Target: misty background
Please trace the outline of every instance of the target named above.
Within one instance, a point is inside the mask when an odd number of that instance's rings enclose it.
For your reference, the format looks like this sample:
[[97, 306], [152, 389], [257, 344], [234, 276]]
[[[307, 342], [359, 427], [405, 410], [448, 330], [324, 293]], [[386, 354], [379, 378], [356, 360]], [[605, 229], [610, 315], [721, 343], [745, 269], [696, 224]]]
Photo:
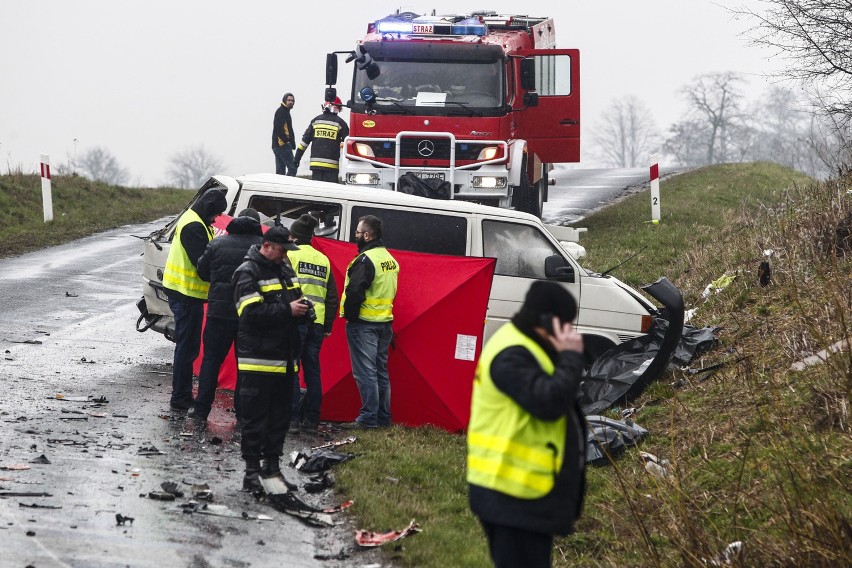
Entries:
[[[302, 4], [258, 0], [239, 3], [193, 0], [167, 1], [47, 0], [38, 3], [0, 0], [0, 73], [5, 87], [0, 90], [0, 171], [36, 171], [40, 153], [49, 153], [54, 173], [77, 173], [104, 181], [139, 186], [175, 185], [190, 188], [214, 172], [232, 175], [275, 171], [270, 139], [273, 114], [286, 91], [295, 93], [294, 126], [299, 136], [320, 109], [324, 88], [325, 53], [353, 48], [369, 23], [398, 10], [440, 14], [480, 10], [554, 17], [558, 47], [581, 49], [582, 162], [569, 167], [628, 167], [647, 164], [649, 154], [658, 152], [666, 163], [690, 165], [771, 157], [818, 176], [827, 168], [803, 141], [813, 129], [813, 116], [802, 110], [805, 96], [786, 84], [767, 78], [779, 64], [768, 50], [752, 46], [742, 33], [755, 24], [729, 11], [743, 5], [759, 11], [760, 1], [611, 0], [605, 3], [528, 1], [521, 4], [502, 1], [461, 6], [456, 1], [404, 6], [394, 2]], [[338, 91], [345, 102], [350, 68], [342, 59]]]

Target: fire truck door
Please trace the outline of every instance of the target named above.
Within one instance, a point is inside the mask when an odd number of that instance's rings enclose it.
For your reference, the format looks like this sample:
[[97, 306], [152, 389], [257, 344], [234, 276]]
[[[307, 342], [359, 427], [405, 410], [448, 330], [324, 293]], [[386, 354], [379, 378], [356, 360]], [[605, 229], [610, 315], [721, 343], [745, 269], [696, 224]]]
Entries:
[[527, 139], [529, 149], [539, 156], [542, 162], [549, 163], [580, 162], [580, 78], [579, 49], [540, 49], [538, 50], [524, 50], [517, 53], [525, 58], [535, 58], [535, 80], [538, 105], [516, 112], [515, 116], [519, 138]]

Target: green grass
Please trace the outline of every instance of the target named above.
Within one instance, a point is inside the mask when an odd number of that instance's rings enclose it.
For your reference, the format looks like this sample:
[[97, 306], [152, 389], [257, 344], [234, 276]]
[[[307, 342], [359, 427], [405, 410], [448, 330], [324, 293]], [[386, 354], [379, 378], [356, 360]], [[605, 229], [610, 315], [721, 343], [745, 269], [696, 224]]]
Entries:
[[185, 190], [165, 188], [150, 189], [113, 186], [91, 181], [78, 176], [55, 176], [52, 180], [52, 197], [54, 220], [45, 224], [43, 220], [41, 181], [38, 175], [0, 175], [0, 257], [16, 255], [69, 241], [123, 225], [151, 221], [163, 216], [180, 212], [193, 194]]
[[[688, 307], [698, 307], [696, 326], [718, 325], [720, 345], [694, 363], [696, 368], [723, 361], [725, 366], [704, 378], [671, 370], [632, 404], [640, 410], [634, 419], [651, 433], [641, 448], [671, 462], [672, 475], [664, 481], [647, 474], [635, 448], [606, 466], [589, 468], [585, 511], [573, 536], [557, 540], [554, 566], [704, 566], [732, 541], [743, 541], [745, 554], [735, 566], [835, 566], [852, 564], [852, 437], [849, 425], [849, 394], [852, 389], [852, 355], [847, 352], [802, 373], [789, 371], [791, 363], [852, 333], [852, 241], [847, 254], [832, 254], [832, 236], [852, 215], [848, 181], [819, 184], [791, 170], [769, 163], [712, 166], [662, 181], [662, 224], [649, 225], [649, 193], [633, 194], [583, 221], [589, 268], [604, 270], [644, 247], [644, 252], [614, 274], [637, 286], [665, 275], [681, 288]], [[488, 566], [485, 538], [466, 506], [464, 437], [435, 430], [394, 428], [389, 432], [365, 432], [356, 443], [358, 457], [338, 467], [339, 489], [356, 501], [352, 509], [360, 527], [383, 531], [403, 527], [415, 517], [424, 531], [403, 541], [388, 554], [403, 567]], [[757, 285], [757, 268], [765, 249], [772, 249], [773, 285], [765, 289]], [[725, 291], [704, 301], [700, 293], [709, 282], [726, 273], [737, 277]], [[675, 380], [684, 379], [686, 386], [673, 388]]]

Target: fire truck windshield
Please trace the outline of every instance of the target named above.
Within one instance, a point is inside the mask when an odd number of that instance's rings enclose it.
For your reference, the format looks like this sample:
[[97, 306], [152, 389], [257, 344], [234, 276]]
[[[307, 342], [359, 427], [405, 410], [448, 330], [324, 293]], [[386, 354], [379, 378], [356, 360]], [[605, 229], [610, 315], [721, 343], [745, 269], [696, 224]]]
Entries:
[[[372, 109], [380, 113], [396, 113], [412, 111], [417, 113], [434, 115], [468, 113], [479, 114], [483, 111], [495, 112], [503, 107], [505, 88], [503, 74], [504, 66], [502, 61], [438, 61], [386, 60], [377, 62], [380, 68], [380, 75], [371, 81], [365, 71], [356, 70], [354, 92], [358, 93], [366, 86], [371, 87], [377, 97]], [[366, 104], [356, 95], [354, 110], [363, 112]]]

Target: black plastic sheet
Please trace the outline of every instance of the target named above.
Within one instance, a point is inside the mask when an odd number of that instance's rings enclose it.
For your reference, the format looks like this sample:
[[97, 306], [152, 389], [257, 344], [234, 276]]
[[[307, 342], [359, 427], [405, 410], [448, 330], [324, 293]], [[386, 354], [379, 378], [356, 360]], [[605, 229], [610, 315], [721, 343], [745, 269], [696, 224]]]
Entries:
[[435, 199], [450, 199], [450, 183], [442, 179], [434, 178], [421, 178], [410, 172], [399, 177], [398, 191], [408, 194]]
[[586, 462], [590, 464], [602, 465], [609, 462], [607, 455], [614, 458], [621, 453], [628, 447], [637, 445], [649, 432], [629, 419], [621, 421], [598, 415], [586, 416], [588, 427], [586, 453]]

